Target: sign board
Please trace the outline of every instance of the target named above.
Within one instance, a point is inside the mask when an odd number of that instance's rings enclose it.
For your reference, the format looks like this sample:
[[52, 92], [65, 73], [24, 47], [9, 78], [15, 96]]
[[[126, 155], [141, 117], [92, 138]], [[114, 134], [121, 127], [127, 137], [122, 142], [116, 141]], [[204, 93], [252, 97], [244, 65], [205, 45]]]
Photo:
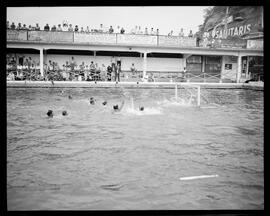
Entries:
[[83, 33], [75, 32], [74, 35], [74, 43], [91, 43], [112, 44], [116, 44], [116, 34], [97, 33]]
[[213, 47], [220, 48], [246, 48], [247, 42], [246, 44], [246, 40], [242, 39], [213, 39], [211, 44], [212, 44]]
[[225, 70], [232, 70], [232, 64], [225, 64]]
[[73, 42], [73, 33], [71, 32], [60, 32], [42, 31], [28, 31], [28, 40], [31, 41], [49, 42], [53, 43], [56, 42]]
[[263, 40], [247, 40], [247, 48], [250, 49], [250, 48], [253, 49], [263, 49]]
[[27, 41], [27, 31], [21, 30], [7, 30], [7, 40], [10, 41]]
[[157, 36], [145, 35], [126, 34], [125, 34], [117, 34], [117, 44], [124, 44], [141, 45], [152, 45], [157, 46]]

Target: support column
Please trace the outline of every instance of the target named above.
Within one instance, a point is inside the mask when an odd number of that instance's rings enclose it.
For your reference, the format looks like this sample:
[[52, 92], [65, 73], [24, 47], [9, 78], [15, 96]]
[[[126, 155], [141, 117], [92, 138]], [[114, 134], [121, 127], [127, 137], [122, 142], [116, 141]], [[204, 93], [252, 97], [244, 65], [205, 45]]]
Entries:
[[238, 64], [236, 78], [236, 82], [239, 83], [240, 82], [241, 72], [241, 61], [242, 63], [241, 59], [241, 55], [239, 53], [238, 58]]
[[40, 72], [42, 77], [44, 77], [44, 71], [43, 58], [43, 48], [41, 48], [40, 51]]
[[249, 63], [249, 56], [247, 56], [246, 65], [245, 78], [248, 79], [248, 75]]
[[145, 78], [147, 70], [147, 52], [144, 52], [143, 63], [143, 78]]
[[96, 51], [94, 51], [94, 59], [96, 59]]

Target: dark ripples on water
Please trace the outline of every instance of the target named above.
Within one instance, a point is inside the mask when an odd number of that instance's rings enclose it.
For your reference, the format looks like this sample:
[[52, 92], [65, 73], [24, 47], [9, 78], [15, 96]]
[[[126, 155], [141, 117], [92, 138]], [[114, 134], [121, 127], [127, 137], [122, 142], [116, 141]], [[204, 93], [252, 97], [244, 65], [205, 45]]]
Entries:
[[[202, 109], [191, 106], [177, 106], [170, 104], [169, 99], [173, 97], [174, 90], [124, 89], [68, 89], [62, 94], [62, 89], [31, 89], [7, 88], [7, 178], [8, 210], [60, 209], [64, 210], [73, 209], [77, 210], [90, 209], [264, 209], [263, 122], [263, 92], [247, 90], [210, 90], [202, 89], [202, 93], [209, 103], [217, 105], [215, 109]], [[131, 95], [133, 97], [135, 109], [143, 105], [150, 110], [147, 115], [140, 115], [135, 112], [129, 112]], [[180, 181], [179, 177], [216, 174], [220, 177], [188, 181]], [[126, 103], [123, 112], [112, 115], [110, 107], [124, 99]], [[55, 117], [48, 120], [46, 113], [48, 109], [54, 109]], [[99, 101], [95, 106], [89, 105], [88, 99], [93, 96]], [[108, 102], [108, 106], [104, 107], [100, 104], [105, 98]], [[65, 117], [61, 115], [62, 110], [67, 110], [69, 115]], [[68, 99], [69, 93], [73, 96], [72, 100]]]

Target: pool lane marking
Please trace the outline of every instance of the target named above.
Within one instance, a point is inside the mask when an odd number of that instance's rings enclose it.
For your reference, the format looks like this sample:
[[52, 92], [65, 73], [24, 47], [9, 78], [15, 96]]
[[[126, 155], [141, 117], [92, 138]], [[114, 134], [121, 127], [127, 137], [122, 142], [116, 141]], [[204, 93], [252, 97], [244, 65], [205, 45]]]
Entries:
[[189, 180], [200, 179], [209, 178], [218, 177], [218, 175], [203, 175], [199, 176], [195, 176], [185, 177], [180, 177], [180, 180]]

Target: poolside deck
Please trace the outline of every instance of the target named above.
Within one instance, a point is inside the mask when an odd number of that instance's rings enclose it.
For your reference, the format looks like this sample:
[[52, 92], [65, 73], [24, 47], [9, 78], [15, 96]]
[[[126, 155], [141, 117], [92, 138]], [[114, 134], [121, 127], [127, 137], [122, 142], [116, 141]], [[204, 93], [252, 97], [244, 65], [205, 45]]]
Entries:
[[214, 89], [242, 89], [263, 90], [264, 88], [264, 82], [237, 83], [211, 83], [201, 82], [203, 83], [195, 82], [117, 82], [103, 82], [99, 81], [95, 82], [81, 81], [54, 81], [54, 85], [52, 85], [51, 81], [7, 81], [7, 87], [11, 87], [38, 88], [79, 88], [109, 88], [114, 87], [137, 88], [175, 88], [176, 83], [179, 88], [192, 85], [195, 86], [201, 86], [201, 88]]

